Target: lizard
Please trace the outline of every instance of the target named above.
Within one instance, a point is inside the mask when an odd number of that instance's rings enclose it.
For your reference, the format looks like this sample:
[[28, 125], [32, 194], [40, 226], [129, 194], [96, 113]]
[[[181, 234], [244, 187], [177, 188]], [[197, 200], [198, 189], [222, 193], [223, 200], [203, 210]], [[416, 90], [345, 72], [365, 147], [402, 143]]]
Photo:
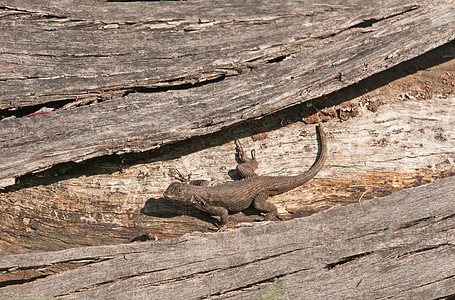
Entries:
[[174, 182], [170, 184], [164, 193], [164, 199], [192, 206], [211, 215], [220, 216], [220, 227], [217, 231], [224, 231], [227, 227], [229, 216], [229, 212], [234, 213], [244, 210], [252, 204], [258, 210], [266, 213], [265, 220], [270, 220], [274, 217], [279, 218], [276, 206], [272, 203], [265, 201], [271, 196], [278, 195], [298, 187], [302, 185], [314, 177], [322, 168], [325, 162], [327, 155], [327, 148], [325, 134], [320, 124], [315, 128], [321, 144], [319, 155], [310, 169], [300, 175], [288, 176], [259, 176], [254, 172], [258, 165], [254, 150], [251, 153], [251, 158], [247, 157], [243, 148], [238, 140], [235, 140], [239, 162], [236, 169], [242, 179], [212, 186], [208, 186], [208, 181], [204, 180], [190, 181], [191, 173], [186, 180], [177, 170], [178, 179], [182, 182]]

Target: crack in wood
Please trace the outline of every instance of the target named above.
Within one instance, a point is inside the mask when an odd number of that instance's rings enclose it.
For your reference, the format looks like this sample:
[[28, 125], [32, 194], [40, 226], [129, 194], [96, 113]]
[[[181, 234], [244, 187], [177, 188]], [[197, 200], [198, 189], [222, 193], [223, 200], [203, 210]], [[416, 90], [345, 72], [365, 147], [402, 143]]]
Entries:
[[11, 273], [20, 270], [35, 270], [40, 269], [47, 268], [51, 266], [57, 266], [61, 264], [74, 263], [85, 263], [85, 265], [95, 263], [101, 262], [113, 259], [115, 258], [115, 256], [109, 257], [111, 256], [101, 256], [99, 257], [92, 257], [94, 258], [88, 257], [78, 258], [76, 259], [62, 260], [58, 262], [45, 265], [22, 266], [15, 266], [11, 267], [11, 266], [4, 268], [0, 268], [0, 272], [9, 272]]
[[395, 257], [397, 259], [410, 256], [417, 254], [418, 254], [440, 248], [440, 247], [451, 246], [451, 244], [449, 243], [443, 243], [441, 244], [434, 245], [432, 246], [428, 246], [423, 248], [417, 249], [403, 253]]
[[386, 227], [365, 233], [361, 235], [352, 237], [353, 238], [349, 238], [346, 240], [350, 241], [358, 239], [361, 239], [367, 237], [372, 237], [372, 236], [380, 234], [385, 232], [390, 229], [388, 228], [390, 227]]
[[351, 26], [344, 30], [348, 30], [356, 28], [364, 28], [371, 27], [376, 23], [394, 18], [395, 17], [400, 16], [412, 11], [420, 8], [421, 6], [417, 4], [406, 7], [404, 7], [402, 11], [386, 16], [379, 18], [371, 18], [363, 21], [357, 24]]
[[[429, 286], [442, 282], [453, 279], [455, 278], [455, 275], [451, 275], [440, 279], [438, 280], [432, 281], [422, 285], [406, 290], [405, 292], [409, 292], [417, 290], [422, 288], [423, 287]], [[455, 300], [455, 294], [451, 294], [441, 297], [435, 298], [434, 300], [440, 299], [451, 300]]]
[[4, 268], [0, 268], [0, 274], [2, 274], [0, 281], [0, 288], [4, 287], [17, 285], [27, 283], [69, 270], [75, 269], [92, 264], [110, 260], [115, 257], [98, 257], [96, 258], [85, 258], [65, 260], [47, 265], [20, 266]]
[[396, 231], [405, 229], [416, 226], [422, 224], [426, 225], [436, 218], [433, 216], [429, 217], [427, 217], [415, 220], [402, 224], [394, 230], [396, 230]]
[[[303, 250], [300, 248], [281, 252], [243, 263], [220, 268], [216, 267], [205, 270], [200, 270], [195, 273], [190, 274], [186, 274], [182, 276], [160, 280], [154, 283], [141, 285], [129, 290], [130, 291], [138, 290], [151, 287], [156, 287], [174, 283], [181, 282], [201, 277], [205, 277], [210, 274], [214, 274], [228, 270], [235, 269], [264, 261], [284, 255]], [[188, 266], [188, 264], [180, 265], [169, 268], [158, 269], [151, 271], [141, 272], [121, 277], [115, 279], [97, 283], [89, 286], [86, 286], [70, 293], [58, 295], [58, 297], [62, 297], [76, 294], [92, 290], [95, 290], [104, 285], [119, 283], [137, 277], [145, 276], [159, 272], [172, 270], [173, 269], [177, 270], [181, 267]], [[244, 286], [229, 290], [218, 292], [223, 294], [229, 292], [243, 289], [259, 285], [268, 282], [273, 281], [279, 278], [299, 272], [308, 270], [303, 268], [296, 270], [282, 273]], [[190, 264], [197, 264], [205, 261], [203, 260], [195, 261]], [[187, 241], [185, 240], [181, 242]], [[216, 293], [212, 295], [218, 294]]]
[[446, 216], [438, 218], [437, 218], [435, 223], [438, 223], [443, 222], [449, 219], [454, 218], [455, 218], [455, 214], [451, 214], [451, 215]]
[[11, 286], [18, 285], [30, 282], [47, 277], [48, 276], [52, 274], [43, 274], [45, 275], [33, 276], [22, 279], [14, 279], [12, 280], [0, 281], [0, 288]]
[[[206, 299], [210, 299], [211, 297], [215, 297], [223, 295], [228, 297], [228, 294], [235, 294], [236, 292], [245, 291], [252, 288], [256, 288], [261, 287], [265, 285], [269, 285], [276, 282], [278, 279], [283, 278], [290, 275], [297, 274], [297, 273], [311, 270], [312, 269], [308, 269], [302, 268], [304, 269], [288, 272], [287, 272], [262, 280], [261, 280], [241, 286], [240, 286], [236, 288], [223, 291], [220, 291], [206, 296]], [[278, 291], [275, 288], [272, 292], [267, 290], [261, 295], [264, 295], [274, 294]], [[258, 299], [269, 299], [266, 297], [262, 296]], [[271, 299], [275, 299], [272, 295]]]
[[[151, 271], [140, 272], [126, 276], [120, 277], [114, 279], [96, 283], [91, 285], [85, 286], [82, 288], [72, 291], [68, 293], [58, 295], [57, 297], [62, 297], [70, 295], [74, 295], [89, 291], [98, 289], [103, 286], [123, 282], [131, 279], [156, 273], [174, 269], [178, 269], [179, 267], [186, 266], [186, 265], [180, 265], [169, 268], [156, 269]], [[144, 288], [164, 285], [172, 283], [180, 282], [205, 275], [219, 270], [219, 268], [214, 268], [209, 270], [201, 271], [195, 273], [172, 278], [164, 279], [151, 284], [146, 284], [139, 286], [134, 289], [130, 289], [129, 291], [132, 291]], [[196, 261], [191, 264], [199, 263], [203, 261]]]
[[67, 100], [61, 100], [53, 101], [42, 104], [30, 106], [21, 107], [16, 109], [15, 108], [11, 108], [0, 110], [0, 117], [3, 118], [7, 118], [13, 116], [19, 118], [35, 112], [40, 110], [44, 108], [47, 108], [58, 109], [72, 102], [73, 100], [65, 99]]
[[[93, 101], [100, 102], [112, 99], [111, 97], [103, 98], [104, 94], [113, 92], [118, 93], [117, 96], [124, 97], [132, 93], [157, 93], [175, 90], [181, 90], [195, 88], [222, 81], [227, 77], [236, 76], [245, 73], [245, 70], [251, 70], [251, 68], [238, 66], [229, 68], [226, 67], [220, 68], [211, 72], [205, 71], [206, 73], [211, 75], [195, 81], [191, 78], [187, 76], [170, 79], [163, 81], [158, 81], [149, 85], [126, 85], [118, 87], [102, 87], [98, 89], [87, 92], [84, 99], [77, 99], [77, 96], [72, 100], [65, 99], [42, 103], [38, 105], [8, 108], [0, 110], [0, 120], [13, 117], [20, 118], [34, 113], [44, 108], [52, 108], [58, 111], [91, 104]], [[281, 55], [276, 58], [269, 59], [266, 63], [275, 63], [283, 60], [287, 56]], [[211, 122], [203, 126], [207, 127], [217, 124], [216, 123]], [[204, 72], [196, 76], [201, 77]], [[33, 79], [46, 79], [36, 77]], [[167, 86], [158, 86], [163, 84]], [[30, 79], [31, 77], [23, 79]]]
[[[65, 19], [69, 18], [65, 16], [60, 16], [58, 15], [41, 12], [33, 11], [17, 8], [15, 8], [7, 6], [0, 6], [0, 10], [2, 10], [14, 12], [18, 12], [18, 14], [8, 14], [5, 16], [16, 16], [18, 15], [23, 16], [27, 15], [33, 19], [42, 19], [40, 18], [47, 19]], [[4, 18], [6, 17], [0, 17], [0, 19]]]
[[366, 251], [368, 252], [359, 253], [359, 254], [341, 257], [337, 262], [331, 263], [326, 264], [324, 268], [328, 270], [331, 270], [340, 265], [342, 265], [356, 260], [366, 256], [370, 255], [374, 253], [374, 251]]

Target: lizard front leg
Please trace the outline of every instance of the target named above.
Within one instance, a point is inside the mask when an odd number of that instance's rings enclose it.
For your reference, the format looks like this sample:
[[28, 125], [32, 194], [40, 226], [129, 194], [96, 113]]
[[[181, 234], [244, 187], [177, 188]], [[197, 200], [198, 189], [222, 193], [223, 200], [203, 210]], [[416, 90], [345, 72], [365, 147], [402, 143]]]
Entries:
[[255, 151], [253, 150], [252, 149], [251, 154], [252, 158], [251, 159], [247, 157], [242, 145], [241, 144], [239, 140], [235, 141], [237, 152], [238, 160], [240, 161], [236, 168], [237, 171], [242, 178], [246, 178], [259, 176], [255, 173], [255, 171], [258, 167], [258, 163], [255, 156]]
[[254, 198], [253, 202], [253, 206], [257, 209], [261, 211], [266, 212], [265, 220], [270, 220], [274, 217], [276, 217], [281, 220], [281, 219], [278, 215], [277, 209], [275, 205], [272, 203], [265, 201], [269, 198], [269, 194], [266, 192], [261, 192]]
[[219, 206], [209, 206], [211, 205], [204, 207], [204, 211], [205, 211], [212, 215], [216, 215], [220, 217], [220, 226], [217, 231], [224, 231], [227, 227], [227, 225], [229, 217], [228, 210], [223, 207]]
[[196, 208], [200, 210], [204, 211], [210, 214], [211, 215], [215, 215], [220, 217], [220, 226], [218, 230], [216, 231], [224, 231], [227, 227], [227, 225], [229, 217], [228, 211], [226, 208], [219, 206], [215, 206], [207, 204], [202, 198], [193, 196], [192, 199], [192, 205]]

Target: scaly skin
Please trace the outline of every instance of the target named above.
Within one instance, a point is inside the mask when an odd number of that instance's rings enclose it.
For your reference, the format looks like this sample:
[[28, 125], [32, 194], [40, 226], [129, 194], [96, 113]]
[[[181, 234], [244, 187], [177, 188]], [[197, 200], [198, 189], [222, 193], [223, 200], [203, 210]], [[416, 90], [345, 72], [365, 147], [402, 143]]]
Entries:
[[321, 149], [320, 154], [311, 168], [307, 171], [299, 175], [293, 176], [257, 176], [254, 172], [258, 165], [253, 150], [251, 159], [247, 157], [241, 145], [236, 140], [238, 157], [241, 162], [237, 167], [237, 171], [244, 179], [237, 181], [228, 182], [213, 186], [204, 186], [208, 182], [201, 181], [193, 182], [189, 180], [183, 180], [181, 174], [179, 174], [180, 180], [186, 182], [174, 182], [167, 189], [164, 194], [165, 199], [178, 202], [189, 205], [213, 215], [220, 216], [221, 222], [221, 226], [220, 230], [224, 230], [228, 222], [229, 212], [239, 212], [247, 208], [252, 204], [257, 209], [266, 213], [266, 221], [277, 216], [277, 208], [272, 203], [266, 202], [269, 196], [272, 196], [286, 192], [302, 185], [314, 177], [321, 169], [327, 157], [327, 150], [325, 134], [321, 126], [319, 124], [317, 131], [321, 144]]

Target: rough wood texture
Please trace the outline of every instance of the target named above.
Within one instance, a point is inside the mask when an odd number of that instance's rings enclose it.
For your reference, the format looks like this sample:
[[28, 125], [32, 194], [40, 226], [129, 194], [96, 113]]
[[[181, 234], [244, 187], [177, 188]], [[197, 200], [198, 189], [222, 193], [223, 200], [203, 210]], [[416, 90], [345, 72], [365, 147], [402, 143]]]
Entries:
[[[386, 195], [402, 189], [419, 185], [455, 174], [455, 133], [453, 129], [455, 105], [455, 43], [451, 43], [343, 90], [312, 102], [313, 107], [294, 107], [261, 119], [223, 130], [217, 133], [192, 139], [140, 154], [106, 157], [72, 165], [62, 165], [41, 173], [20, 178], [20, 183], [8, 192], [0, 194], [0, 255], [41, 251], [58, 250], [81, 246], [123, 243], [145, 233], [152, 233], [164, 239], [196, 231], [206, 232], [215, 227], [217, 219], [193, 209], [164, 201], [161, 195], [172, 180], [168, 175], [170, 168], [177, 168], [186, 173], [193, 172], [193, 178], [210, 180], [214, 183], [231, 180], [236, 163], [234, 139], [240, 138], [247, 149], [255, 149], [260, 163], [258, 174], [271, 175], [288, 175], [297, 174], [311, 165], [317, 152], [314, 126], [301, 122], [302, 113], [306, 120], [312, 118], [316, 108], [342, 100], [351, 100], [324, 111], [334, 118], [324, 124], [328, 137], [329, 157], [325, 166], [318, 176], [303, 187], [269, 200], [277, 206], [282, 217], [286, 219], [309, 215], [336, 205], [343, 205]], [[234, 223], [251, 222], [259, 217], [256, 210], [248, 210], [231, 216]]]
[[[46, 102], [87, 98], [98, 98], [100, 94], [133, 92], [137, 89], [148, 89], [193, 84], [246, 72], [255, 67], [267, 65], [267, 61], [290, 56], [295, 53], [304, 52], [305, 56], [309, 53], [307, 48], [318, 48], [337, 39], [325, 39], [331, 36], [359, 28], [367, 28], [388, 18], [405, 19], [410, 24], [425, 16], [433, 4], [416, 4], [410, 0], [398, 4], [384, 0], [367, 3], [360, 1], [328, 1], [316, 3], [312, 1], [279, 1], [274, 3], [247, 1], [215, 1], [208, 3], [203, 1], [104, 3], [73, 1], [18, 1], [2, 0], [2, 36], [6, 49], [2, 56], [4, 88], [1, 108], [14, 108], [33, 105]], [[312, 55], [312, 66], [322, 59]], [[12, 64], [17, 60], [21, 61], [20, 65]], [[441, 35], [439, 44], [445, 39]], [[412, 10], [421, 10], [417, 14]]]
[[21, 299], [35, 297], [59, 297], [63, 299], [228, 299], [257, 299], [269, 297], [273, 299], [382, 299], [386, 297], [396, 299], [441, 299], [455, 295], [455, 176], [419, 187], [401, 191], [386, 197], [332, 209], [310, 217], [249, 228], [241, 228], [227, 232], [207, 234], [194, 234], [175, 239], [137, 244], [83, 248], [52, 252], [0, 257], [1, 282], [0, 298]]
[[[79, 161], [106, 154], [148, 150], [175, 141], [213, 132], [246, 119], [256, 118], [334, 91], [434, 48], [454, 38], [455, 12], [451, 0], [401, 1], [398, 6], [395, 1], [329, 1], [316, 3], [312, 1], [263, 3], [238, 1], [214, 1], [109, 3], [70, 1], [23, 1], [1, 0], [0, 38], [3, 42], [0, 57], [2, 106], [6, 115], [21, 107], [18, 116], [24, 115], [38, 105], [62, 108], [59, 112], [35, 115], [31, 117], [3, 120], [0, 124], [0, 188], [13, 184], [15, 178], [26, 173], [45, 169], [62, 162]], [[113, 100], [86, 106], [91, 100]], [[79, 105], [76, 109], [67, 109]]]
[[[455, 51], [454, 42], [379, 74], [369, 76], [454, 39], [454, 10], [452, 1], [326, 1], [324, 5], [310, 1], [270, 2], [214, 1], [97, 3], [77, 1], [0, 1], [0, 114], [5, 117], [0, 123], [0, 186], [4, 186], [23, 173], [45, 169], [59, 162], [84, 161], [79, 164], [62, 164], [43, 172], [19, 177], [17, 184], [0, 193], [0, 298], [62, 295], [67, 298], [188, 298], [211, 295], [207, 298], [364, 298], [381, 297], [404, 298], [443, 298], [454, 294], [454, 235], [453, 178], [376, 201], [364, 201], [454, 174], [455, 125]], [[164, 239], [195, 231], [208, 231], [217, 220], [195, 210], [163, 201], [162, 193], [170, 181], [168, 169], [176, 167], [198, 179], [232, 180], [235, 163], [233, 139], [240, 138], [246, 147], [256, 150], [261, 163], [258, 174], [297, 174], [312, 163], [317, 152], [313, 125], [303, 124], [302, 117], [308, 124], [326, 118], [330, 156], [326, 166], [314, 181], [299, 189], [271, 199], [285, 219], [320, 213], [308, 218], [236, 230], [221, 234], [195, 234], [154, 243], [105, 246], [113, 243], [124, 243], [143, 233], [152, 233]], [[258, 217], [255, 210], [232, 215], [233, 222], [252, 221]], [[89, 156], [156, 149], [132, 155], [113, 155], [86, 161]], [[324, 97], [313, 99], [367, 77], [364, 81]], [[47, 107], [57, 109], [51, 113], [23, 117]], [[64, 251], [5, 256], [9, 254], [64, 249]], [[339, 204], [358, 203], [351, 206], [326, 210]], [[261, 120], [242, 122], [277, 111]], [[104, 246], [68, 249], [88, 245]], [[302, 102], [306, 104], [281, 109]]]

